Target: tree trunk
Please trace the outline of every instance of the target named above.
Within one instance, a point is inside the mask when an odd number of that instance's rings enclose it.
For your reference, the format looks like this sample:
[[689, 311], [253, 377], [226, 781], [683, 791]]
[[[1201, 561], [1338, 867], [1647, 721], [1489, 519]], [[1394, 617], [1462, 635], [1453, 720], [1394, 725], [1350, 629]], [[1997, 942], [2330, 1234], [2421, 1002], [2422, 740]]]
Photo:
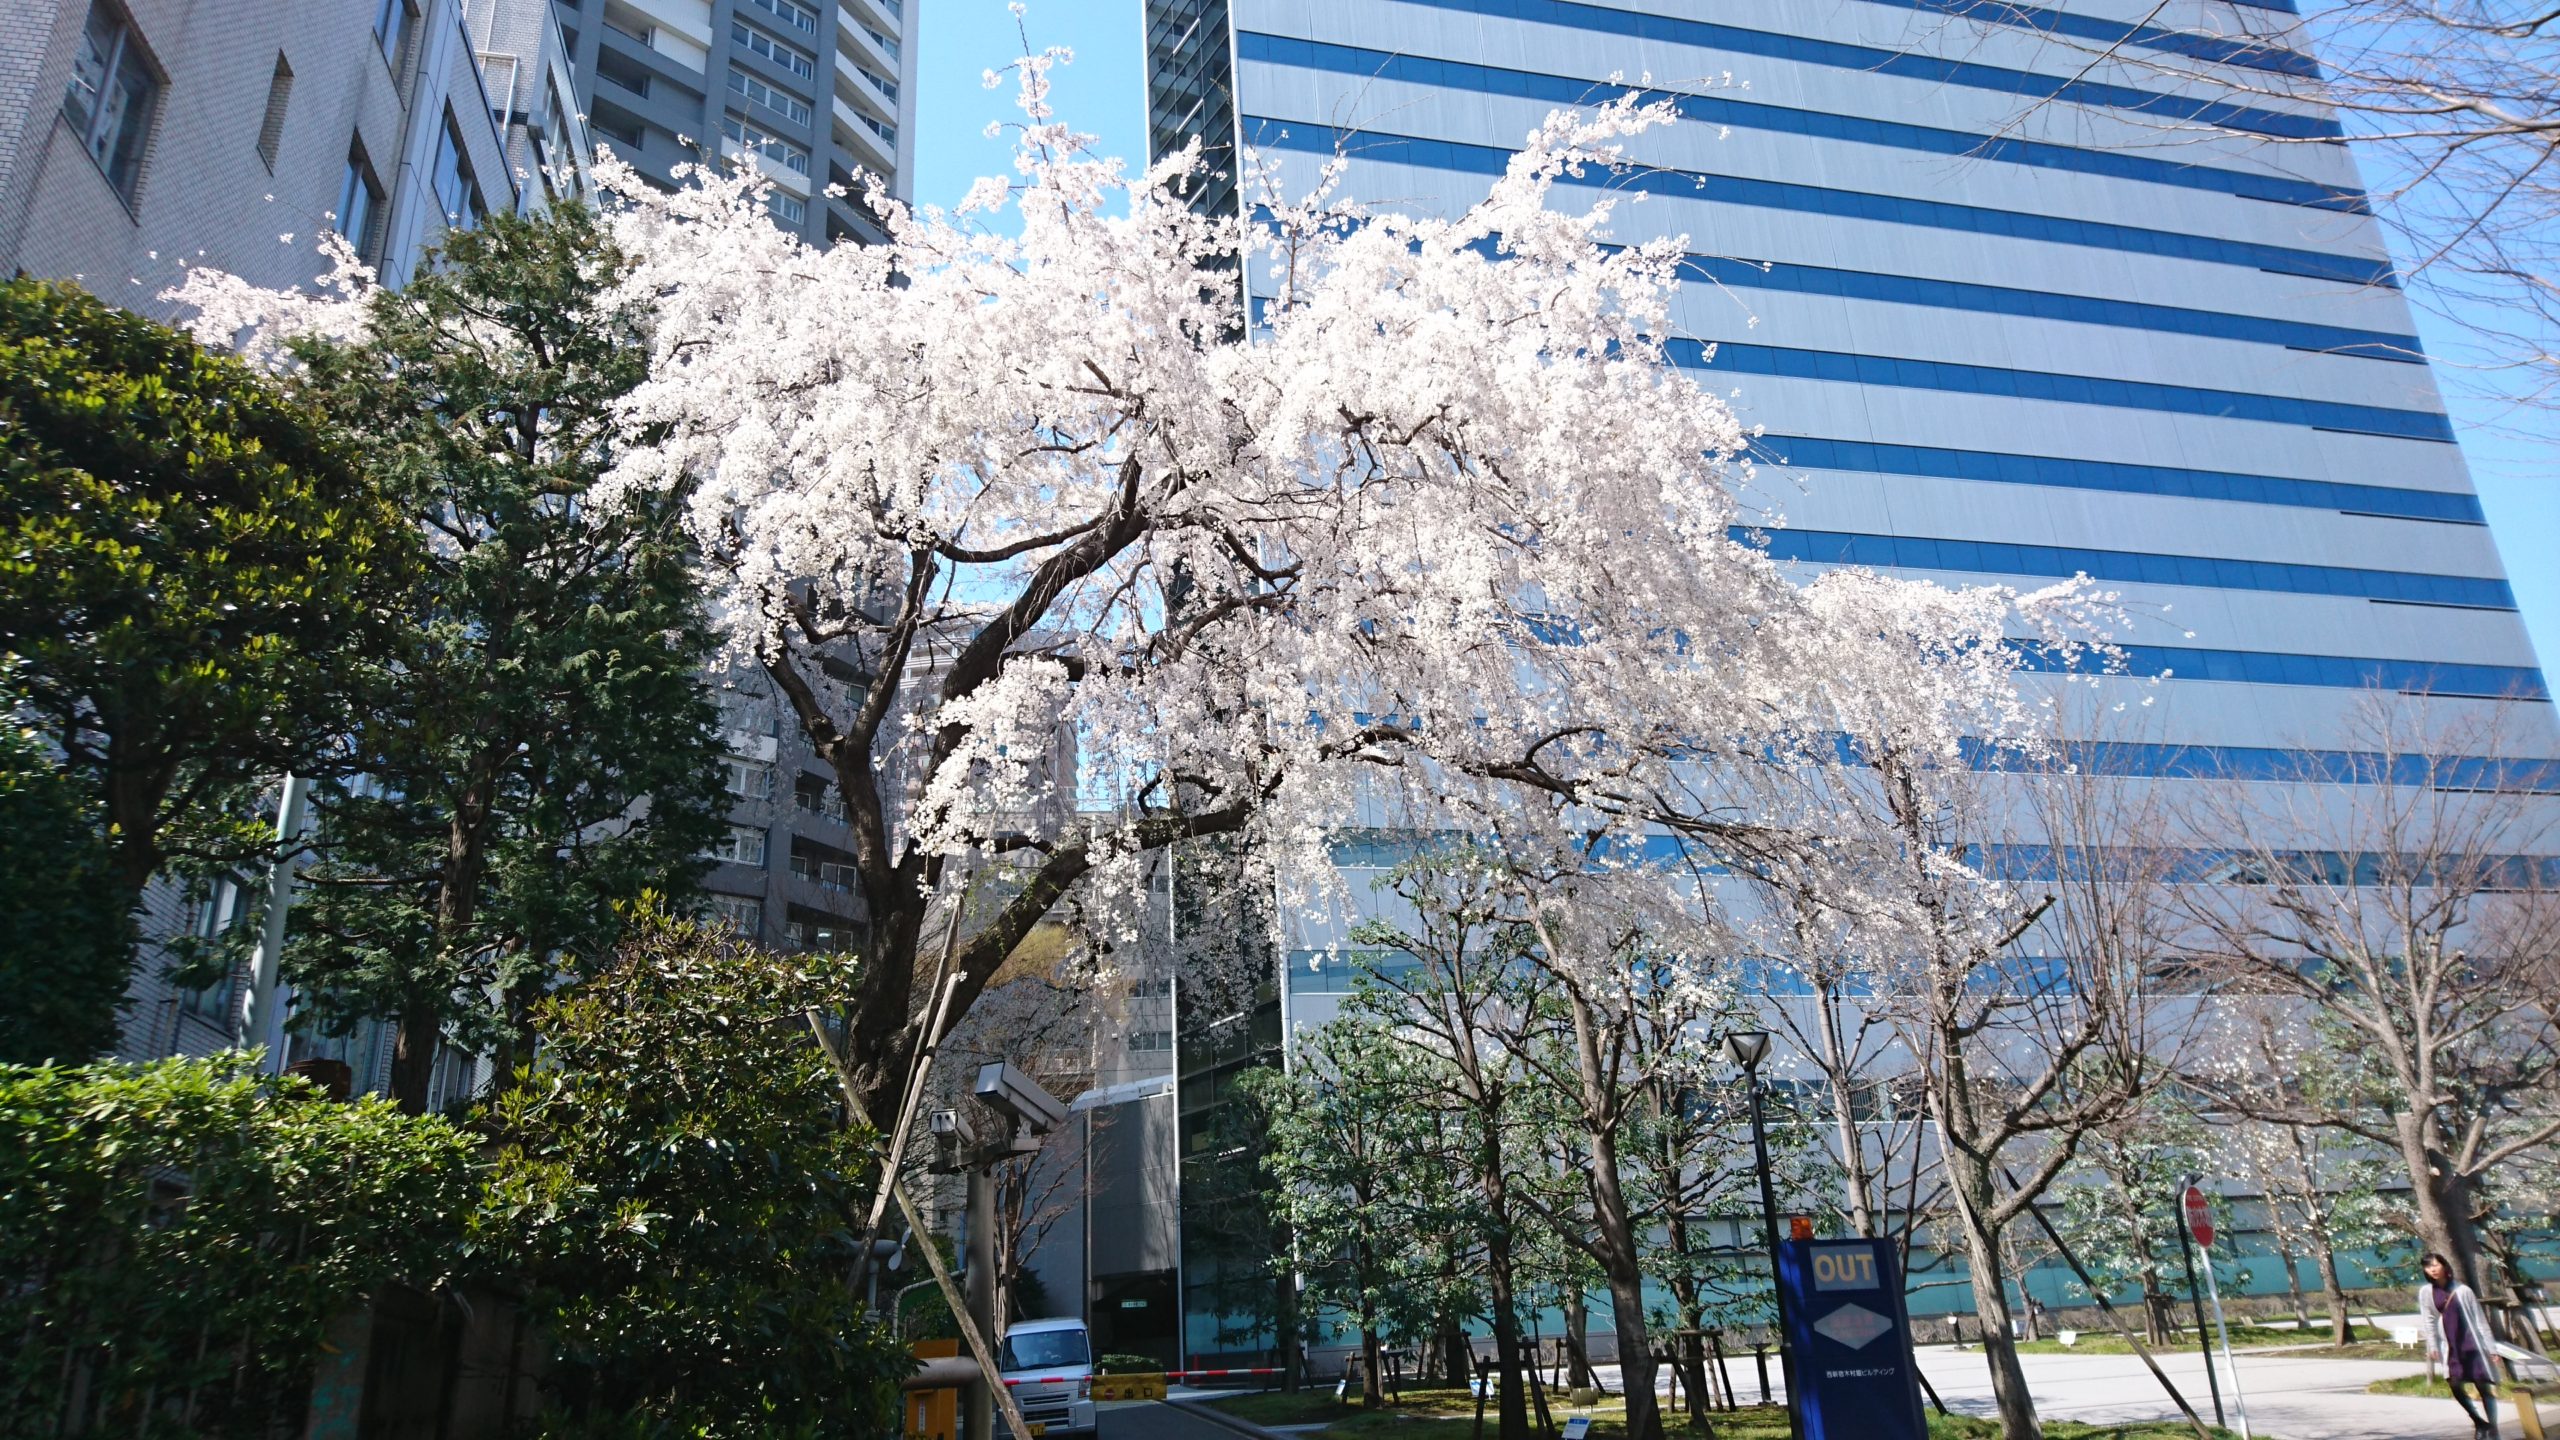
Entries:
[[1873, 1239], [1877, 1233], [1870, 1201], [1873, 1185], [1863, 1148], [1863, 1135], [1856, 1120], [1853, 1077], [1840, 1027], [1837, 992], [1829, 986], [1818, 1000], [1825, 1072], [1830, 1079], [1841, 1158], [1844, 1190], [1854, 1235]]
[[[1293, 1270], [1282, 1267], [1275, 1276], [1274, 1310], [1283, 1390], [1291, 1393], [1300, 1389], [1304, 1381], [1304, 1356], [1301, 1344], [1296, 1276]], [[1287, 1225], [1274, 1226], [1275, 1255], [1292, 1255], [1292, 1242]]]
[[2042, 1440], [2042, 1433], [2013, 1340], [1998, 1228], [1990, 1221], [1997, 1197], [1989, 1164], [1951, 1145], [1946, 1162], [1956, 1194], [1984, 1351], [2004, 1440]]
[[2170, 1345], [2172, 1304], [2152, 1255], [2148, 1231], [2139, 1204], [2141, 1188], [2126, 1177], [2118, 1177], [2117, 1195], [2121, 1218], [2128, 1227], [2129, 1242], [2132, 1248], [2145, 1318], [2146, 1343], [2156, 1349]]
[[2341, 1280], [2334, 1248], [2325, 1233], [2318, 1233], [2314, 1243], [2323, 1292], [2330, 1318], [2331, 1343], [2341, 1347], [2351, 1342], [2352, 1334], [2349, 1301]]
[[441, 1029], [439, 1013], [432, 1004], [413, 1002], [402, 1011], [396, 1022], [395, 1045], [389, 1080], [390, 1097], [404, 1114], [419, 1115], [425, 1111]]
[[1568, 1279], [1563, 1288], [1562, 1307], [1565, 1332], [1561, 1338], [1568, 1361], [1568, 1384], [1570, 1388], [1590, 1388], [1594, 1382], [1588, 1355], [1586, 1337], [1588, 1321], [1586, 1300], [1578, 1282]]
[[2478, 1290], [2482, 1287], [2478, 1252], [2468, 1214], [2466, 1187], [2451, 1171], [2449, 1163], [2430, 1142], [2427, 1114], [2420, 1112], [2402, 1112], [2395, 1119], [2404, 1164], [2410, 1177], [2418, 1231], [2424, 1249], [2446, 1255], [2455, 1267], [2456, 1278]]
[[1486, 1278], [1497, 1364], [1498, 1440], [1528, 1440], [1529, 1428], [1525, 1392], [1525, 1355], [1515, 1300], [1514, 1266], [1507, 1210], [1507, 1193], [1501, 1173], [1499, 1143], [1487, 1125], [1488, 1140], [1480, 1153], [1492, 1166], [1482, 1180], [1492, 1220], [1487, 1239]]
[[1631, 1440], [1662, 1440], [1662, 1422], [1655, 1387], [1655, 1370], [1644, 1313], [1641, 1275], [1634, 1263], [1612, 1264], [1608, 1267], [1618, 1359], [1627, 1415], [1625, 1435]]
[[[1377, 1276], [1379, 1265], [1374, 1241], [1364, 1236], [1355, 1247], [1361, 1290], [1358, 1319], [1363, 1363], [1363, 1404], [1370, 1409], [1383, 1408], [1384, 1394], [1380, 1371], [1381, 1347], [1370, 1283]], [[1365, 1209], [1369, 1197], [1362, 1195], [1361, 1200]]]
[[2309, 1322], [2307, 1302], [2301, 1283], [2296, 1257], [2279, 1245], [2277, 1258], [2284, 1265], [2292, 1311], [2298, 1328], [2308, 1331]]
[[1627, 1440], [1660, 1440], [1661, 1422], [1654, 1387], [1654, 1368], [1645, 1318], [1639, 1243], [1620, 1178], [1615, 1133], [1607, 1127], [1593, 1126], [1588, 1137], [1592, 1145], [1589, 1180], [1599, 1260], [1612, 1297], [1614, 1329], [1627, 1414]]
[[1462, 1323], [1455, 1317], [1443, 1317], [1436, 1345], [1440, 1383], [1446, 1388], [1463, 1389], [1467, 1386], [1471, 1370], [1472, 1348]]

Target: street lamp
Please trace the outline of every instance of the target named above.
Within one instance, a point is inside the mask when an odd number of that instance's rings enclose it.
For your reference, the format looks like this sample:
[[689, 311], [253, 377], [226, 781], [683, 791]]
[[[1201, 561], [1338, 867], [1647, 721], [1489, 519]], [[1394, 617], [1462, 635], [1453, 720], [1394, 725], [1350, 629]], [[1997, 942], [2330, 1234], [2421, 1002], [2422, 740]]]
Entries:
[[1755, 1159], [1762, 1204], [1766, 1242], [1772, 1265], [1773, 1299], [1778, 1313], [1778, 1336], [1791, 1438], [1801, 1440], [1802, 1433], [1798, 1407], [1799, 1390], [1794, 1373], [1792, 1350], [1787, 1334], [1785, 1296], [1778, 1270], [1779, 1234], [1760, 1083], [1757, 1072], [1770, 1050], [1770, 1035], [1764, 1031], [1738, 1031], [1727, 1034], [1725, 1045], [1732, 1059], [1744, 1069], [1749, 1093]]

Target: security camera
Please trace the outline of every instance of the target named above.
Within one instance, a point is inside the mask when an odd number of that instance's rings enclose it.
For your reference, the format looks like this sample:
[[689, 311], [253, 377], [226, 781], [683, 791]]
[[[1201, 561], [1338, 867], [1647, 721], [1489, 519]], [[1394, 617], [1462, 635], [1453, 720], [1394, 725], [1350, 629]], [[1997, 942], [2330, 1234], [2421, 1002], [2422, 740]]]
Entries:
[[928, 1122], [934, 1145], [934, 1157], [928, 1167], [932, 1174], [955, 1174], [967, 1169], [975, 1143], [975, 1136], [965, 1117], [956, 1110], [942, 1109], [931, 1112]]
[[1005, 1061], [984, 1063], [978, 1070], [972, 1092], [980, 1100], [1015, 1122], [1017, 1140], [1046, 1134], [1063, 1122], [1067, 1113], [1066, 1106], [1025, 1073]]

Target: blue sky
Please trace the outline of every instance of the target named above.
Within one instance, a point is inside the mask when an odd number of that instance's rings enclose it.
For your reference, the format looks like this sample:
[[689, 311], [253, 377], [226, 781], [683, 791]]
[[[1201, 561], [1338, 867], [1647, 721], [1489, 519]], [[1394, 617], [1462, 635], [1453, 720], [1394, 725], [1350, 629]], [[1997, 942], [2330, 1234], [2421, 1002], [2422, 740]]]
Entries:
[[[1009, 82], [992, 91], [981, 87], [983, 71], [1008, 65], [1023, 49], [1007, 0], [938, 0], [911, 8], [920, 15], [915, 198], [922, 203], [954, 204], [981, 174], [1011, 174], [1010, 136], [987, 139], [982, 133], [989, 120], [1019, 119]], [[2529, 630], [2546, 662], [2560, 657], [2560, 566], [2549, 562], [2560, 533], [2560, 456], [2549, 415], [2516, 416], [2456, 377], [2447, 376], [2447, 397]], [[1145, 143], [1139, 0], [1031, 0], [1026, 22], [1033, 48], [1062, 45], [1075, 51], [1076, 63], [1058, 70], [1055, 97], [1060, 119], [1100, 137], [1104, 153], [1141, 161]], [[2421, 314], [2420, 330], [2432, 353], [2447, 354], [2459, 349], [2447, 321]]]

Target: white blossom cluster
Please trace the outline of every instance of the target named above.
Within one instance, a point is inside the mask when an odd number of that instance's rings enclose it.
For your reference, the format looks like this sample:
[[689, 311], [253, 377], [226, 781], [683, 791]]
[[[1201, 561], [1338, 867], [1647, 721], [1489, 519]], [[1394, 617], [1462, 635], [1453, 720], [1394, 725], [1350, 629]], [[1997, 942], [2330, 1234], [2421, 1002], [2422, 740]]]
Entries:
[[[1053, 119], [1046, 101], [1049, 55], [1025, 59], [1017, 177], [981, 182], [955, 212], [911, 211], [872, 186], [890, 243], [813, 249], [769, 221], [753, 162], [659, 193], [609, 159], [600, 166], [633, 297], [655, 314], [651, 376], [626, 404], [632, 439], [612, 483], [684, 494], [736, 660], [831, 675], [799, 717], [825, 752], [858, 755], [892, 815], [867, 871], [930, 883], [911, 858], [1006, 847], [1020, 864], [1062, 863], [1093, 914], [1137, 893], [1146, 848], [1221, 833], [1288, 889], [1326, 884], [1328, 842], [1350, 825], [1499, 837], [1513, 853], [1636, 879], [1694, 918], [1696, 889], [1661, 884], [1719, 857], [1875, 824], [1842, 759], [1883, 747], [1923, 765], [1957, 765], [1963, 736], [2031, 746], [2039, 733], [2004, 635], [2085, 636], [2107, 600], [2080, 587], [1951, 589], [1846, 569], [1800, 584], [1734, 531], [1749, 436], [1720, 398], [1665, 360], [1685, 239], [1610, 244], [1611, 203], [1561, 208], [1558, 180], [1622, 162], [1621, 142], [1673, 116], [1630, 99], [1542, 124], [1480, 204], [1449, 220], [1367, 212], [1328, 189], [1213, 219], [1186, 204], [1196, 151], [1129, 175]], [[215, 331], [344, 325], [343, 298], [253, 296], [197, 273], [186, 293]], [[1073, 774], [1039, 761], [1066, 735]], [[983, 223], [1002, 206], [1019, 212], [1016, 234]]]

